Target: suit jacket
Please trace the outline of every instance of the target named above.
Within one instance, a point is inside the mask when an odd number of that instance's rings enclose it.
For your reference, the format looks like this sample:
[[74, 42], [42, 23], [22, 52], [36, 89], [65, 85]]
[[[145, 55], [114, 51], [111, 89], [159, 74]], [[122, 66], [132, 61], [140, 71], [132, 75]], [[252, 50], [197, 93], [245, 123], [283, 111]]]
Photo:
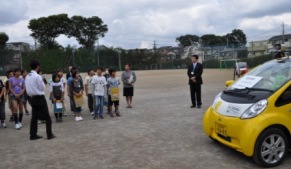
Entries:
[[[192, 62], [188, 67], [187, 76], [188, 74], [189, 80], [189, 85], [194, 85], [199, 84], [199, 85], [203, 84], [202, 76], [203, 72], [203, 66], [202, 64], [197, 62], [195, 69], [194, 71], [194, 67]], [[195, 77], [196, 81], [195, 84], [191, 79], [191, 77]]]

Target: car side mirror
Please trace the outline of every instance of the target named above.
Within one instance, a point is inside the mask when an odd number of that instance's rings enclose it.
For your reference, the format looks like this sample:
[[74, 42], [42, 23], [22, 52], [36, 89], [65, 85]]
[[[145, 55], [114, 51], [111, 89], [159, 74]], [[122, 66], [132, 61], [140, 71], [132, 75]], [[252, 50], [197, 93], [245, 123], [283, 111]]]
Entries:
[[234, 80], [229, 80], [225, 82], [225, 86], [228, 87], [234, 83]]

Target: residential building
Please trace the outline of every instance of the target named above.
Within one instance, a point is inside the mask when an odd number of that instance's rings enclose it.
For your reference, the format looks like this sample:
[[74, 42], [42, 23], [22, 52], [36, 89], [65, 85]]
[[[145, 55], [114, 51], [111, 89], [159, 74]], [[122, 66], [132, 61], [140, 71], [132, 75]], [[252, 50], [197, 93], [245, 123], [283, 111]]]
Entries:
[[9, 49], [13, 50], [13, 54], [14, 53], [11, 60], [9, 60], [9, 63], [6, 63], [6, 69], [10, 69], [18, 67], [18, 68], [22, 68], [22, 53], [30, 50], [30, 45], [28, 43], [22, 42], [9, 42], [11, 43], [6, 43], [6, 48]]
[[170, 61], [174, 60], [181, 59], [181, 54], [183, 53], [184, 49], [182, 47], [178, 47], [164, 46], [165, 47], [160, 47], [158, 50], [161, 55], [160, 61], [161, 60], [163, 62]]
[[248, 57], [254, 57], [263, 55], [268, 54], [268, 48], [269, 40], [263, 40], [259, 41], [254, 41], [250, 42], [248, 48], [247, 47], [248, 53]]
[[[287, 35], [282, 36], [284, 35], [280, 35], [274, 36], [269, 39], [268, 48], [269, 52], [275, 51], [274, 50], [274, 46], [277, 44], [281, 44], [282, 51], [283, 50], [289, 50], [290, 52], [291, 48], [291, 34], [285, 34]], [[283, 40], [284, 38], [284, 42]]]
[[6, 43], [6, 48], [9, 49], [16, 51], [20, 51], [24, 52], [25, 51], [30, 50], [30, 45], [28, 43], [22, 42], [13, 42], [9, 43]]

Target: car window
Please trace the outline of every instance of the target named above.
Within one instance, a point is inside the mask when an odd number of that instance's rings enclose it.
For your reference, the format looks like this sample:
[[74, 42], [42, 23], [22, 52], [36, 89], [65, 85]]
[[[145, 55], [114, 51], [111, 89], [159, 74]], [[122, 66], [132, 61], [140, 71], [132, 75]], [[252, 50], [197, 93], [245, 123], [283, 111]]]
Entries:
[[248, 65], [244, 62], [238, 62], [237, 64], [237, 68], [246, 68], [247, 66]]
[[277, 107], [279, 107], [289, 104], [291, 104], [291, 86], [289, 86], [281, 95], [277, 100], [275, 103], [276, 108]]

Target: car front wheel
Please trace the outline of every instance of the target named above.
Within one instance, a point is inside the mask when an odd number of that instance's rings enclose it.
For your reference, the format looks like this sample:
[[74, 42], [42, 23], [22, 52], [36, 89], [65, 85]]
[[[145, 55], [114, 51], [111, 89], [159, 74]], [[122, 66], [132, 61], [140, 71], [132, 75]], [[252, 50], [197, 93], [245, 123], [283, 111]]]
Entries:
[[274, 167], [279, 165], [284, 159], [285, 158], [288, 151], [288, 140], [285, 134], [282, 130], [275, 128], [271, 128], [266, 130], [258, 137], [255, 147], [255, 150], [253, 158], [255, 162], [264, 167]]

